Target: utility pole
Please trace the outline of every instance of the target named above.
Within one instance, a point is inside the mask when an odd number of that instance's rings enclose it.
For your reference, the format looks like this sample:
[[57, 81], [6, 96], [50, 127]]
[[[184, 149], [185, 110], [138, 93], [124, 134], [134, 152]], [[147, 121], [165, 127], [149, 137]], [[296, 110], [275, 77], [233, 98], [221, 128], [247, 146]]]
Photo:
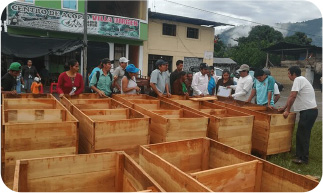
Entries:
[[88, 0], [84, 0], [84, 21], [83, 25], [84, 27], [83, 44], [83, 73], [84, 83], [86, 83], [87, 77], [87, 48], [88, 44], [87, 39], [87, 14], [88, 10], [87, 12], [88, 6]]

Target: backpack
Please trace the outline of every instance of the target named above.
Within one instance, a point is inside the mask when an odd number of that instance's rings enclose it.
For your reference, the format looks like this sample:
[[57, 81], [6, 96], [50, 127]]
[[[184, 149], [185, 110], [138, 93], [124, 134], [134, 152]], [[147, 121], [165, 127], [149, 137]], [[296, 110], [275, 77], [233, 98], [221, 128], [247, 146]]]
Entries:
[[[96, 73], [97, 83], [94, 85], [96, 88], [99, 80], [100, 75], [100, 71], [97, 71]], [[108, 74], [111, 80], [112, 83], [113, 80], [112, 75], [109, 71]], [[112, 84], [111, 85], [112, 87]]]

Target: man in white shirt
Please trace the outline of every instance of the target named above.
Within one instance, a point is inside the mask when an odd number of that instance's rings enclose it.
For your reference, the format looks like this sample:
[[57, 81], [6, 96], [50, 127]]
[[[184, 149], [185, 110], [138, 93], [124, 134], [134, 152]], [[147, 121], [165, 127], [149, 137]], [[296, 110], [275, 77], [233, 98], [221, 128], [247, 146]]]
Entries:
[[245, 101], [248, 100], [249, 96], [250, 96], [253, 84], [253, 80], [252, 78], [249, 74], [249, 66], [246, 64], [242, 64], [238, 70], [240, 77], [238, 80], [237, 85], [235, 85], [227, 86], [235, 90], [235, 94], [231, 95], [235, 100]]
[[296, 159], [293, 159], [292, 162], [298, 164], [307, 164], [309, 155], [309, 147], [311, 131], [312, 128], [318, 115], [317, 104], [315, 98], [315, 93], [313, 87], [310, 83], [305, 77], [301, 76], [301, 69], [297, 66], [293, 66], [288, 69], [288, 76], [291, 81], [293, 81], [293, 85], [289, 97], [285, 106], [278, 111], [284, 111], [283, 115], [286, 119], [290, 112], [291, 107], [292, 107], [294, 103], [294, 111], [300, 111], [300, 116], [297, 130], [296, 139]]
[[203, 97], [207, 95], [209, 95], [208, 90], [208, 81], [209, 83], [208, 76], [209, 68], [207, 64], [205, 63], [201, 63], [200, 66], [200, 72], [198, 72], [194, 74], [191, 87], [193, 88], [193, 96], [199, 96]]
[[129, 61], [127, 58], [123, 57], [122, 56], [119, 60], [119, 66], [115, 69], [113, 73], [115, 85], [115, 89], [114, 92], [120, 94], [121, 92], [121, 81], [125, 73], [125, 68], [126, 68]]

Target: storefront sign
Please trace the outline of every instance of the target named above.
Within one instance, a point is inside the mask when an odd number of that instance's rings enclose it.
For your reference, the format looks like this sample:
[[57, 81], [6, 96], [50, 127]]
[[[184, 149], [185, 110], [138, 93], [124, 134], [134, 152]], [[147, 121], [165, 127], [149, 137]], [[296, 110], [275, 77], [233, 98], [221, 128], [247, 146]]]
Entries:
[[[7, 17], [7, 21], [9, 26], [15, 26], [48, 30], [68, 32], [77, 33], [83, 33], [83, 13], [69, 11], [52, 9], [46, 8], [15, 2], [8, 5]], [[132, 38], [139, 39], [140, 35], [140, 21], [137, 19], [127, 18], [109, 15], [98, 14], [90, 13], [87, 14], [88, 19], [87, 28], [88, 34], [109, 36], [114, 37], [119, 37]]]

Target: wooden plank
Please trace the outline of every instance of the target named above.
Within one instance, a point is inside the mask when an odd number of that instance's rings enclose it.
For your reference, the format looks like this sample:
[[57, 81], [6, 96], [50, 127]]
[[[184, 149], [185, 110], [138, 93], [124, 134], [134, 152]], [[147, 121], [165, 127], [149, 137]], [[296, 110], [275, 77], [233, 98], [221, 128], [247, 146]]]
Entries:
[[209, 169], [209, 158], [210, 154], [209, 153], [210, 145], [210, 141], [208, 140], [203, 140], [202, 150], [201, 163], [201, 170], [205, 170]]
[[[105, 149], [118, 150], [126, 149], [130, 147], [136, 147], [139, 145], [143, 145], [148, 143], [149, 139], [148, 131], [149, 127], [149, 123], [148, 119], [131, 119], [133, 120], [114, 121], [100, 122], [96, 123], [95, 132], [95, 150]], [[117, 137], [118, 141], [114, 141]]]
[[73, 115], [79, 120], [79, 132], [80, 138], [85, 139], [86, 139], [92, 144], [94, 144], [95, 139], [94, 138], [95, 134], [94, 133], [94, 129], [95, 125], [94, 121], [84, 114], [84, 113], [74, 106], [72, 106]]
[[62, 122], [65, 117], [63, 113], [64, 110], [56, 109], [46, 109], [42, 110], [30, 109], [22, 109], [16, 110], [11, 109], [4, 112], [8, 114], [8, 118], [7, 122], [12, 123], [16, 123], [35, 122]]
[[[191, 177], [186, 174], [172, 165], [162, 159], [162, 158], [155, 155], [142, 146], [141, 145], [139, 160], [140, 165], [152, 178], [156, 180], [156, 181], [165, 191], [178, 192], [186, 192], [190, 191], [199, 192], [210, 192], [211, 190], [206, 187], [202, 184], [198, 182]], [[164, 180], [166, 179], [172, 179], [170, 180]]]
[[29, 161], [28, 168], [30, 170], [28, 173], [28, 180], [35, 179], [44, 178], [53, 176], [70, 175], [84, 173], [103, 171], [109, 171], [111, 174], [111, 176], [115, 176], [116, 166], [115, 159], [116, 161], [116, 153], [103, 153], [99, 154], [95, 153], [94, 154], [76, 155], [53, 157], [34, 159], [31, 161]]
[[12, 109], [54, 109], [56, 105], [56, 101], [52, 99], [48, 98], [24, 98], [20, 99], [12, 98], [10, 99], [3, 99], [5, 100], [4, 105], [5, 103], [4, 108], [5, 110]]
[[116, 167], [115, 184], [115, 191], [122, 192], [123, 190], [123, 183], [124, 169], [125, 161], [125, 157], [123, 153], [117, 153], [116, 158]]
[[55, 176], [43, 178], [28, 180], [29, 189], [33, 192], [106, 192], [110, 191], [114, 192], [116, 191], [114, 185], [115, 178], [111, 172], [107, 171], [98, 171], [96, 172], [82, 173], [70, 175], [67, 174], [62, 176]]
[[[127, 180], [128, 184], [131, 184], [131, 186], [136, 191], [148, 189], [152, 190], [155, 192], [159, 191], [160, 192], [165, 192], [165, 190], [151, 177], [133, 160], [127, 155], [125, 155], [124, 175], [125, 179]], [[124, 191], [128, 191], [126, 187], [124, 187]]]
[[[217, 168], [199, 172], [193, 173], [191, 175], [200, 182], [205, 185], [212, 190], [216, 192], [220, 191], [231, 192], [236, 191], [240, 192], [245, 190], [245, 189], [254, 191], [254, 187], [256, 186], [256, 174], [258, 163], [259, 161], [255, 160], [255, 161], [248, 162]], [[213, 180], [215, 179], [222, 179], [220, 180]]]
[[27, 166], [28, 166], [26, 162], [24, 161], [17, 160], [16, 162], [14, 178], [13, 187], [12, 191], [13, 190], [17, 192], [26, 192], [28, 191], [27, 176]]
[[256, 169], [256, 173], [255, 180], [256, 178], [255, 185], [254, 191], [256, 192], [260, 192], [261, 190], [262, 175], [263, 171], [263, 162], [259, 161], [257, 164]]
[[193, 97], [188, 99], [195, 101], [210, 101], [217, 100], [217, 97], [215, 96], [206, 96], [208, 97], [195, 98]]

